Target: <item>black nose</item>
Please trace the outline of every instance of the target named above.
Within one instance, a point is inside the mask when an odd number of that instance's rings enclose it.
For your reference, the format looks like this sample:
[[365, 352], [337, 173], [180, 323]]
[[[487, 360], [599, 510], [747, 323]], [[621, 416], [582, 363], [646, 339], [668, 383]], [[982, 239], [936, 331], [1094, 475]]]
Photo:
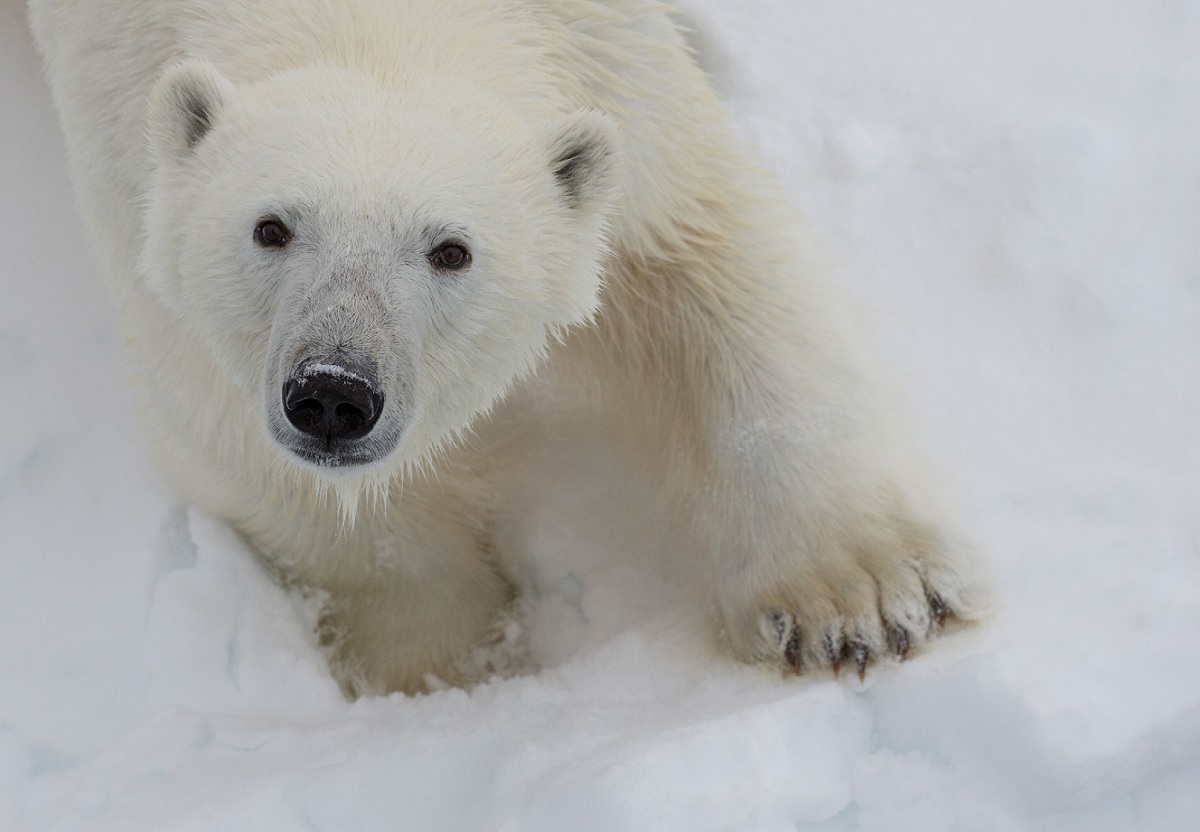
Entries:
[[365, 436], [371, 431], [383, 408], [384, 397], [371, 375], [358, 369], [333, 364], [312, 362], [303, 366], [284, 384], [282, 394], [285, 413], [290, 423], [298, 430], [323, 441], [327, 449], [337, 440], [354, 440]]

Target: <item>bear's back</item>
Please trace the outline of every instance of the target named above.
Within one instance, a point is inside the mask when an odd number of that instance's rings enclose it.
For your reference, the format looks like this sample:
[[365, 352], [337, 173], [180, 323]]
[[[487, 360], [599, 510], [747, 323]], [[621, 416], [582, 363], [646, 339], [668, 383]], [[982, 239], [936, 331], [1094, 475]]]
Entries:
[[661, 4], [640, 0], [408, 0], [354, 0], [335, 4], [314, 0], [161, 0], [153, 4], [138, 0], [32, 0], [29, 12], [60, 111], [82, 206], [105, 270], [118, 292], [136, 272], [136, 245], [142, 234], [137, 209], [150, 175], [143, 123], [146, 97], [164, 68], [189, 56], [207, 59], [234, 83], [251, 83], [267, 75], [306, 65], [327, 64], [363, 71], [384, 87], [436, 84], [442, 74], [493, 92], [534, 124], [550, 122], [582, 107], [601, 110], [617, 121], [625, 137], [629, 162], [625, 197], [614, 234], [618, 247], [646, 250], [671, 237], [674, 218], [691, 212], [690, 204], [718, 199], [698, 173], [731, 158], [715, 96], [690, 56], [674, 23]]

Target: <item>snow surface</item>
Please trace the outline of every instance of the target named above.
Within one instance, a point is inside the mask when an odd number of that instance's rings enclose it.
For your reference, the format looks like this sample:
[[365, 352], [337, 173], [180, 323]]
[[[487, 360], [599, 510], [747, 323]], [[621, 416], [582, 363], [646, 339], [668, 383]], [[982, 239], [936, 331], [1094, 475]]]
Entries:
[[620, 495], [564, 488], [539, 513], [530, 533], [539, 553], [529, 635], [543, 672], [465, 691], [343, 702], [313, 645], [311, 608], [275, 587], [228, 528], [180, 505], [147, 463], [126, 391], [114, 315], [96, 274], [72, 200], [61, 140], [17, 0], [0, 2], [0, 594], [0, 830], [604, 830], [1000, 830], [1200, 830], [1200, 136], [1200, 5], [1190, 0], [912, 0], [903, 4], [855, 0], [688, 0], [698, 46], [746, 139], [760, 148], [828, 244], [846, 284], [877, 313], [879, 347], [912, 397], [926, 443], [954, 481], [1006, 601], [1001, 617], [974, 641], [952, 644], [859, 683], [779, 679], [711, 654], [643, 555], [661, 545], [628, 524], [613, 532], [590, 517], [594, 499], [620, 505]]

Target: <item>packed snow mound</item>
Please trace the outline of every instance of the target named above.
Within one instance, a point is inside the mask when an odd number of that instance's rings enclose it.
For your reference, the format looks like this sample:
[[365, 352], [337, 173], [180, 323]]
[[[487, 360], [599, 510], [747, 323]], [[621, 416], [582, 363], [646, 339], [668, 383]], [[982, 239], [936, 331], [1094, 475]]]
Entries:
[[[670, 542], [647, 536], [635, 494], [582, 482], [607, 464], [582, 446], [556, 462], [581, 485], [547, 495], [529, 528], [534, 596], [509, 636], [531, 650], [543, 669], [466, 691], [343, 701], [311, 635], [317, 601], [284, 592], [230, 529], [179, 504], [148, 464], [125, 385], [115, 320], [74, 210], [61, 141], [19, 3], [0, 6], [0, 298], [0, 390], [6, 394], [0, 445], [0, 829], [31, 830], [688, 830], [1081, 830], [1193, 830], [1200, 814], [1200, 405], [1200, 60], [1200, 7], [1169, 0], [984, 4], [923, 0], [906, 3], [688, 0], [695, 45], [747, 140], [759, 148], [827, 244], [842, 281], [876, 314], [879, 348], [912, 401], [926, 445], [947, 473], [996, 574], [1004, 607], [991, 627], [865, 679], [785, 679], [727, 661], [698, 636], [697, 615], [653, 567]], [[596, 521], [596, 504], [626, 513], [620, 529]]]

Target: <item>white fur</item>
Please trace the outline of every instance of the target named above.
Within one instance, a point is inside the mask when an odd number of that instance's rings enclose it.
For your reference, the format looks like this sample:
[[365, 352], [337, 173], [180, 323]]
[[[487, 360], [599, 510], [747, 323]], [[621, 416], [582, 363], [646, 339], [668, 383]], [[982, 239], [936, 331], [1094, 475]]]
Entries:
[[[738, 657], [804, 670], [887, 657], [936, 635], [939, 606], [963, 621], [979, 617], [985, 600], [972, 555], [950, 530], [868, 374], [841, 312], [773, 182], [732, 137], [727, 119], [664, 8], [649, 0], [260, 0], [31, 0], [31, 16], [61, 116], [84, 213], [122, 316], [146, 429], [183, 493], [241, 529], [285, 579], [329, 593], [323, 631], [335, 671], [350, 692], [420, 689], [428, 673], [451, 679], [513, 596], [498, 550], [522, 501], [504, 479], [506, 468], [534, 450], [538, 429], [561, 402], [582, 403], [639, 458], [670, 512], [694, 530], [694, 561], [680, 567], [706, 575], [717, 630]], [[346, 474], [302, 463], [273, 438], [282, 376], [313, 341], [334, 343], [376, 360], [389, 404], [375, 433], [392, 437], [374, 462]], [[463, 274], [439, 275], [426, 258], [431, 228], [468, 238], [474, 260]], [[250, 237], [258, 217], [285, 214], [298, 232], [285, 252], [262, 250]]]

